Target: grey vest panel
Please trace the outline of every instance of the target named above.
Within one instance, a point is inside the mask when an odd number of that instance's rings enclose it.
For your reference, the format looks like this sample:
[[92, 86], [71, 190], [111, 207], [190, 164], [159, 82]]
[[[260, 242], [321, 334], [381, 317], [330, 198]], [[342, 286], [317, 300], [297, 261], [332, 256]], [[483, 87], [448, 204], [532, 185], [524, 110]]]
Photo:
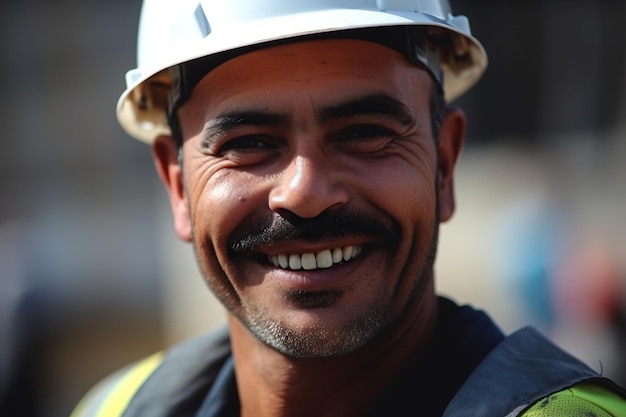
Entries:
[[183, 417], [195, 415], [223, 364], [230, 355], [230, 343], [228, 329], [224, 327], [203, 337], [197, 338], [176, 346], [167, 352], [162, 363], [145, 382], [134, 396], [122, 417]]
[[601, 378], [598, 374], [581, 362], [560, 349], [532, 328], [525, 328], [509, 336], [494, 349], [473, 372], [446, 409], [443, 417], [495, 417], [516, 416], [530, 405], [542, 398], [586, 380]]

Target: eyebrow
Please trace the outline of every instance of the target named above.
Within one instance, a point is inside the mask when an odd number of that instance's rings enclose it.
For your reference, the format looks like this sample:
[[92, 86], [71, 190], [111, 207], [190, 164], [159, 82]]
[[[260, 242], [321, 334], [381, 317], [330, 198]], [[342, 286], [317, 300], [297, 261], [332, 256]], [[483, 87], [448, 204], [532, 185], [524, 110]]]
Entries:
[[354, 116], [365, 115], [381, 115], [394, 118], [404, 125], [409, 125], [413, 123], [414, 119], [410, 110], [405, 104], [386, 94], [371, 94], [349, 99], [349, 100], [333, 105], [327, 106], [320, 110], [317, 117], [319, 122], [323, 123]]
[[203, 130], [203, 146], [210, 146], [215, 138], [231, 130], [245, 126], [276, 126], [288, 124], [289, 117], [285, 114], [274, 113], [261, 110], [234, 110], [211, 119], [205, 126]]

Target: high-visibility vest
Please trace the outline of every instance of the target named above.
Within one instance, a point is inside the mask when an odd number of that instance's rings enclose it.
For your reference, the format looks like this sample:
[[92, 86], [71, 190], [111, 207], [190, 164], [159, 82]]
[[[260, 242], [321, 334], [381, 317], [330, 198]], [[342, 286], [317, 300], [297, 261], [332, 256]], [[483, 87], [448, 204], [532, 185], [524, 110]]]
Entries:
[[[481, 362], [448, 405], [443, 417], [552, 417], [580, 415], [592, 415], [600, 417], [626, 417], [626, 391], [560, 349], [531, 328], [524, 328], [506, 338]], [[221, 368], [231, 354], [228, 332], [225, 328], [211, 334], [182, 344], [163, 354], [156, 354], [118, 372], [97, 385], [81, 402], [71, 417], [171, 417], [194, 416]]]

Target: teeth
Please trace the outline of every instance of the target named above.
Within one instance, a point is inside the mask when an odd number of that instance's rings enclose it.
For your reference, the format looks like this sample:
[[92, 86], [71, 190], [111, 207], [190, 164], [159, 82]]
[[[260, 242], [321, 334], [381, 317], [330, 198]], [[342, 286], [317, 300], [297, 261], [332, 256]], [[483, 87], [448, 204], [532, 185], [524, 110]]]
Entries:
[[279, 265], [280, 266], [283, 268], [287, 268], [289, 265], [289, 260], [287, 255], [284, 255], [282, 254], [276, 257], [272, 257], [272, 258], [276, 258]]
[[354, 251], [354, 247], [352, 246], [348, 246], [343, 248], [343, 260], [346, 261], [347, 261], [353, 258], [352, 257]]
[[328, 268], [332, 266], [333, 264], [333, 259], [332, 254], [330, 250], [326, 250], [316, 254], [316, 260], [318, 269], [319, 268]]
[[289, 255], [289, 268], [293, 270], [298, 270], [302, 267], [301, 256], [297, 255]]
[[342, 261], [343, 259], [343, 250], [340, 248], [335, 248], [333, 251], [332, 257], [333, 259], [333, 263], [338, 263]]
[[[301, 264], [303, 269], [307, 270], [311, 270], [316, 268], [317, 267], [315, 254], [311, 253], [306, 253], [308, 254], [303, 254], [301, 258]], [[292, 255], [290, 256], [297, 257], [299, 256], [298, 255]]]
[[335, 264], [342, 262], [346, 262], [360, 255], [362, 250], [361, 246], [348, 246], [341, 248], [337, 248], [325, 250], [317, 253], [291, 254], [282, 254], [269, 256], [270, 262], [277, 267], [285, 269], [298, 270], [302, 269], [307, 270], [312, 270], [324, 268], [329, 268]]

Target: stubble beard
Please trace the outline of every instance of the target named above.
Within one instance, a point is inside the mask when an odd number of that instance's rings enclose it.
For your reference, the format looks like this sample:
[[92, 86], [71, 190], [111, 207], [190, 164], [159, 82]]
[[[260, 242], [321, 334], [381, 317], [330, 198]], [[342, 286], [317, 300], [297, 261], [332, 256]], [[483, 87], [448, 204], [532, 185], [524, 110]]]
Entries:
[[[345, 324], [339, 329], [332, 330], [322, 324], [299, 329], [295, 329], [284, 322], [273, 318], [268, 307], [253, 310], [248, 307], [242, 315], [241, 310], [237, 310], [223, 289], [215, 287], [202, 266], [202, 262], [198, 261], [206, 281], [214, 294], [229, 311], [258, 339], [275, 350], [294, 358], [302, 359], [329, 358], [343, 356], [354, 352], [367, 345], [375, 339], [383, 338], [407, 312], [413, 303], [420, 299], [427, 289], [432, 278], [432, 272], [437, 249], [439, 222], [436, 221], [429, 252], [413, 284], [402, 311], [391, 318], [392, 296], [388, 294], [379, 294], [366, 312]], [[402, 273], [400, 280], [412, 278], [406, 273]], [[194, 242], [194, 250], [198, 258], [198, 252]]]
[[[318, 325], [296, 330], [282, 322], [271, 319], [269, 314], [262, 311], [250, 312], [247, 322], [243, 321], [247, 328], [261, 341], [280, 352], [289, 356], [300, 359], [319, 359], [343, 356], [355, 352], [375, 340], [384, 338], [408, 312], [414, 303], [421, 299], [433, 278], [432, 274], [437, 247], [439, 222], [436, 222], [433, 236], [427, 256], [410, 290], [409, 295], [401, 311], [392, 316], [392, 294], [379, 294], [366, 312], [350, 321], [337, 330], [329, 330], [325, 325]], [[410, 275], [402, 274], [400, 280], [411, 279]]]
[[215, 284], [200, 258], [200, 253], [197, 247], [198, 242], [193, 238], [193, 246], [197, 261], [205, 281], [224, 307], [236, 318], [258, 339], [275, 350], [294, 358], [303, 359], [319, 359], [343, 356], [355, 352], [377, 339], [382, 338], [395, 327], [415, 302], [419, 302], [433, 277], [433, 269], [436, 255], [440, 222], [438, 216], [438, 199], [436, 199], [437, 211], [429, 250], [416, 276], [404, 270], [400, 273], [399, 281], [412, 279], [413, 283], [402, 310], [393, 316], [391, 312], [393, 303], [392, 294], [379, 293], [365, 313], [344, 324], [341, 328], [333, 330], [323, 325], [316, 325], [298, 329], [293, 328], [284, 322], [273, 318], [269, 307], [251, 309], [246, 306], [243, 312], [235, 307], [232, 297], [228, 295], [228, 290]]
[[269, 346], [286, 355], [301, 359], [326, 358], [341, 356], [352, 352], [365, 345], [377, 335], [383, 327], [388, 313], [390, 302], [390, 296], [378, 296], [371, 307], [362, 315], [353, 319], [338, 329], [322, 324], [295, 329], [281, 321], [273, 319], [270, 315], [263, 311], [251, 312], [247, 317], [246, 327], [260, 340]]

